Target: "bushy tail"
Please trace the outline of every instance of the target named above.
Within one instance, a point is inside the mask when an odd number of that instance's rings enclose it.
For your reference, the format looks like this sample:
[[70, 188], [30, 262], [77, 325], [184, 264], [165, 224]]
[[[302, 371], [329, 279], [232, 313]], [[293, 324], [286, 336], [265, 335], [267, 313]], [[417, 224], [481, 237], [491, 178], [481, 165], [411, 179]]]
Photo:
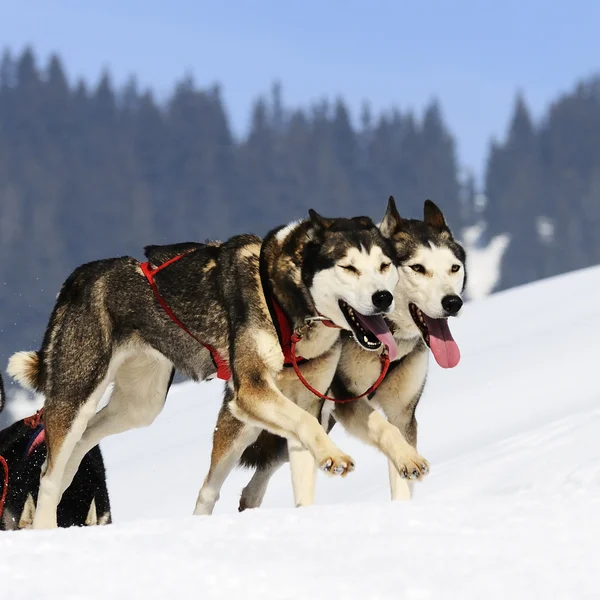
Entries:
[[25, 388], [37, 392], [41, 392], [40, 371], [40, 356], [38, 351], [22, 351], [14, 354], [10, 357], [7, 370], [8, 374], [16, 380]]

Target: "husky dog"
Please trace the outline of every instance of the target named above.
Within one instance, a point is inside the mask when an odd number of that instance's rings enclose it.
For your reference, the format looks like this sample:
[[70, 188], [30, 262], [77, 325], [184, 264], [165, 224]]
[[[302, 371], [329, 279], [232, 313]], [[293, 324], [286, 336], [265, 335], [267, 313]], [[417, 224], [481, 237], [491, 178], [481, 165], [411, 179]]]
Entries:
[[[44, 429], [37, 412], [34, 416], [16, 422], [0, 432], [0, 494], [0, 530], [7, 530], [29, 528], [33, 521], [40, 480], [40, 470], [46, 454], [44, 438]], [[58, 526], [63, 527], [107, 524], [111, 522], [110, 504], [106, 483], [105, 470], [100, 448], [96, 445], [84, 458], [71, 486], [65, 493], [58, 507], [57, 516]], [[0, 391], [3, 395], [2, 380], [0, 375]]]
[[[335, 446], [316, 418], [301, 408], [305, 397], [315, 398], [284, 363], [286, 354], [301, 363], [297, 368], [316, 390], [323, 392], [330, 386], [341, 353], [340, 330], [349, 330], [363, 347], [376, 352], [385, 344], [393, 359], [396, 344], [382, 316], [394, 311], [393, 291], [398, 280], [393, 247], [369, 218], [326, 219], [311, 210], [309, 219], [278, 228], [262, 239], [252, 235], [238, 235], [223, 243], [187, 244], [146, 247], [147, 264], [125, 257], [92, 262], [78, 267], [62, 286], [39, 352], [21, 352], [10, 357], [9, 372], [16, 380], [45, 394], [44, 420], [48, 453], [41, 480], [33, 528], [56, 527], [56, 508], [63, 492], [68, 488], [84, 455], [106, 436], [150, 424], [162, 409], [174, 369], [197, 381], [216, 375], [228, 381], [221, 419], [229, 425], [215, 431], [211, 469], [197, 503], [196, 513], [211, 512], [223, 472], [237, 463], [244, 449], [265, 429], [309, 450], [316, 465], [335, 475], [345, 475], [354, 468], [354, 461]], [[303, 335], [293, 338], [291, 347], [282, 347], [284, 325]], [[108, 404], [97, 413], [98, 403], [111, 382], [115, 384]]]
[[[394, 242], [400, 278], [394, 292], [395, 309], [387, 316], [398, 348], [396, 359], [391, 365], [382, 384], [370, 398], [342, 404], [325, 401], [321, 415], [322, 425], [329, 431], [338, 420], [349, 432], [388, 455], [391, 493], [392, 500], [410, 499], [415, 475], [408, 470], [398, 471], [393, 454], [406, 443], [417, 449], [417, 425], [415, 411], [424, 388], [429, 364], [429, 348], [440, 367], [453, 369], [460, 360], [459, 349], [450, 332], [446, 318], [458, 316], [463, 304], [461, 296], [466, 284], [465, 251], [454, 238], [440, 209], [431, 201], [424, 202], [424, 221], [400, 218], [394, 199], [390, 197], [386, 213], [380, 227], [382, 234]], [[242, 456], [241, 465], [256, 468], [254, 475], [242, 493], [239, 509], [256, 508], [262, 503], [270, 478], [288, 458], [285, 443], [268, 432], [262, 432], [257, 441]], [[342, 354], [331, 389], [335, 398], [347, 398], [365, 389], [378, 373], [378, 361], [372, 353], [365, 352], [352, 340], [344, 335]], [[314, 472], [307, 469], [295, 475], [305, 486], [300, 495], [312, 497], [314, 485]], [[377, 406], [382, 409], [387, 421], [376, 411]]]

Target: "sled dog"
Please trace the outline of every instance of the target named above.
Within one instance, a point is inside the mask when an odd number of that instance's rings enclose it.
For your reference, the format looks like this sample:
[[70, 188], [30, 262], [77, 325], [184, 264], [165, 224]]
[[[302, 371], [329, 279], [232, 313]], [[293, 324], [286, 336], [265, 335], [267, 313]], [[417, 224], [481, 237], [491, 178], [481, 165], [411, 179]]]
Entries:
[[[348, 432], [380, 450], [388, 457], [392, 500], [409, 499], [418, 474], [408, 468], [399, 470], [393, 454], [407, 444], [417, 449], [417, 424], [415, 412], [426, 382], [430, 351], [441, 368], [454, 368], [460, 360], [460, 353], [448, 327], [448, 318], [459, 315], [463, 304], [462, 295], [466, 282], [466, 268], [465, 251], [453, 236], [440, 209], [431, 201], [424, 202], [424, 220], [402, 219], [391, 196], [380, 229], [382, 234], [393, 241], [398, 265], [399, 279], [394, 292], [395, 308], [386, 316], [399, 350], [383, 382], [370, 398], [362, 398], [354, 402], [336, 404], [330, 401], [322, 402], [321, 422], [328, 432], [338, 420]], [[270, 478], [289, 458], [285, 441], [267, 432], [262, 432], [257, 441], [244, 452], [240, 464], [257, 469], [242, 493], [239, 510], [261, 506]], [[334, 397], [347, 398], [366, 388], [376, 375], [379, 363], [373, 353], [364, 352], [349, 336], [343, 335], [343, 347], [340, 361], [331, 388]], [[295, 475], [305, 486], [300, 496], [313, 496], [315, 472], [308, 469]], [[376, 409], [380, 408], [387, 418], [387, 422]]]
[[[28, 528], [32, 525], [38, 496], [41, 466], [45, 458], [45, 431], [38, 412], [33, 416], [16, 422], [0, 432], [0, 530], [8, 530]], [[99, 447], [95, 446], [84, 458], [71, 486], [65, 493], [58, 507], [57, 522], [60, 527], [107, 524], [111, 522], [110, 504], [102, 455]], [[3, 392], [0, 375], [0, 394]]]
[[[238, 235], [223, 243], [191, 243], [147, 247], [145, 264], [129, 257], [101, 260], [80, 266], [67, 278], [58, 296], [39, 352], [20, 352], [11, 357], [8, 372], [22, 384], [45, 394], [43, 421], [46, 429], [47, 459], [43, 468], [33, 528], [56, 527], [56, 508], [63, 492], [68, 488], [84, 455], [106, 436], [150, 424], [161, 411], [175, 369], [197, 381], [217, 376], [227, 381], [220, 427], [215, 431], [210, 470], [198, 499], [195, 514], [211, 512], [224, 476], [263, 429], [288, 439], [292, 445], [308, 449], [312, 462], [330, 474], [344, 476], [355, 467], [353, 459], [335, 446], [315, 416], [303, 409], [316, 398], [299, 379], [296, 370], [316, 391], [325, 392], [331, 384], [341, 353], [340, 331], [347, 329], [364, 349], [379, 353], [385, 345], [390, 358], [395, 358], [396, 343], [383, 317], [395, 311], [393, 293], [398, 277], [393, 246], [369, 218], [327, 219], [310, 210], [310, 218], [274, 229], [263, 240], [253, 235]], [[98, 402], [111, 382], [114, 386], [108, 404], [98, 412]]]

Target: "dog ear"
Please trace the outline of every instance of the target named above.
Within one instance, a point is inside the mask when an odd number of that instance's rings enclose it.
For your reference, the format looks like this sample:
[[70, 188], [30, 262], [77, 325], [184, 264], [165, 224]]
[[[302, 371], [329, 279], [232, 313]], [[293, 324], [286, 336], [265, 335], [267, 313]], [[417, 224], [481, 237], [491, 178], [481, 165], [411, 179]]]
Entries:
[[320, 215], [313, 209], [309, 209], [309, 213], [310, 219], [313, 225], [318, 228], [322, 229], [326, 229], [330, 227], [333, 223], [334, 219], [328, 219]]
[[442, 212], [436, 204], [432, 201], [428, 199], [424, 204], [424, 222], [428, 225], [441, 230], [449, 230]]
[[384, 237], [391, 237], [399, 230], [402, 220], [396, 207], [395, 201], [393, 196], [389, 196], [387, 209], [379, 228]]

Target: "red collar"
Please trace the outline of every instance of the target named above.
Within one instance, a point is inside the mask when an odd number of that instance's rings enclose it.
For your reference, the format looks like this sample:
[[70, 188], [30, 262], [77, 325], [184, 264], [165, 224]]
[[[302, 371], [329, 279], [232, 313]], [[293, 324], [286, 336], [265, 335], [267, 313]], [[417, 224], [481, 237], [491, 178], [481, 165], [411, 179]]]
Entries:
[[[294, 333], [291, 322], [275, 298], [272, 295], [270, 299], [267, 303], [272, 305], [274, 316], [275, 314], [274, 324], [278, 334], [280, 344], [284, 357], [284, 366], [293, 366], [294, 360], [292, 346], [292, 340]], [[320, 319], [314, 319], [320, 322], [325, 326], [333, 328], [340, 328], [334, 322], [319, 314]], [[303, 363], [308, 361], [302, 357], [295, 357], [296, 362]]]

